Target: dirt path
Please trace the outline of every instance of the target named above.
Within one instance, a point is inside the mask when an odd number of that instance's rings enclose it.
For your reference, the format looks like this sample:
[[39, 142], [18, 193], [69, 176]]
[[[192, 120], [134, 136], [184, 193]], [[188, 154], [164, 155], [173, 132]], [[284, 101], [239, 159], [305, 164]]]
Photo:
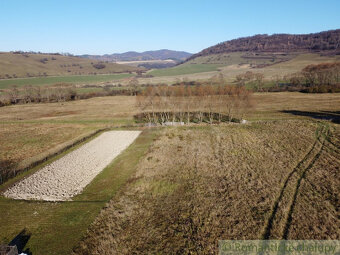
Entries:
[[3, 193], [7, 197], [17, 199], [30, 199], [52, 201], [70, 200], [74, 196], [80, 193], [95, 177], [99, 173], [117, 156], [133, 142], [139, 135], [141, 131], [110, 131], [102, 134], [96, 138], [61, 158], [44, 167], [34, 174], [16, 184]]

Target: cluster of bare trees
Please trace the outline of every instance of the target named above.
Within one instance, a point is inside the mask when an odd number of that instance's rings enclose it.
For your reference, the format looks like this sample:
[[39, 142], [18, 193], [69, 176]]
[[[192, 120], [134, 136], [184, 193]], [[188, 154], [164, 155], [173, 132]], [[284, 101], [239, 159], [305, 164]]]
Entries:
[[56, 102], [67, 101], [75, 99], [77, 95], [75, 88], [71, 87], [65, 87], [61, 86], [51, 87], [27, 86], [20, 88], [15, 86], [11, 88], [0, 94], [0, 106], [21, 103], [26, 103], [49, 102]]
[[336, 62], [338, 63], [327, 63], [315, 64], [309, 65], [304, 68], [301, 73], [304, 78], [305, 78], [306, 84], [311, 85], [309, 86], [318, 85], [332, 85], [336, 84], [340, 82], [340, 62]]
[[254, 73], [250, 71], [247, 71], [247, 72], [240, 74], [236, 76], [236, 82], [238, 85], [243, 86], [247, 83], [250, 82], [254, 83], [254, 87], [256, 91], [261, 91], [263, 87], [264, 79], [264, 74], [260, 73]]
[[313, 64], [309, 65], [302, 69], [302, 71], [294, 74], [290, 75], [289, 80], [292, 85], [304, 85], [309, 87], [327, 85], [335, 85], [340, 83], [340, 61], [335, 63], [327, 63]]
[[325, 63], [315, 64], [309, 65], [302, 69], [302, 71], [290, 75], [285, 77], [285, 79], [291, 86], [291, 87], [299, 89], [299, 91], [311, 93], [323, 93], [327, 92], [329, 93], [340, 92], [340, 62], [334, 63]]
[[208, 123], [239, 120], [243, 119], [244, 115], [251, 106], [251, 92], [240, 86], [223, 85], [217, 86], [208, 85], [190, 86], [185, 86], [160, 86], [148, 87], [137, 96], [136, 104], [140, 111], [142, 116], [147, 122], [151, 123], [182, 122], [190, 123], [191, 121], [200, 122], [207, 121]]
[[324, 63], [308, 65], [299, 72], [285, 75], [275, 75], [268, 83], [274, 83], [274, 86], [269, 87], [264, 85], [264, 77], [262, 73], [254, 73], [250, 71], [237, 75], [235, 81], [239, 86], [250, 85], [254, 88], [252, 90], [261, 92], [266, 91], [276, 92], [283, 91], [297, 91], [311, 93], [329, 93], [340, 92], [340, 62], [333, 63]]

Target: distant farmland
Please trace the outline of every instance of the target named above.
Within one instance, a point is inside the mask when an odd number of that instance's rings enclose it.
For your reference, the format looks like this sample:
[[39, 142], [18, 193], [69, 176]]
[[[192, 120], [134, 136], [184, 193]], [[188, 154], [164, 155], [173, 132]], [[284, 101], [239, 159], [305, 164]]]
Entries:
[[90, 75], [83, 75], [65, 76], [43, 77], [24, 78], [20, 79], [12, 79], [0, 80], [0, 89], [8, 88], [14, 85], [19, 87], [27, 85], [41, 86], [42, 85], [52, 85], [58, 83], [68, 83], [72, 84], [83, 83], [89, 83], [108, 82], [108, 81], [121, 79], [134, 76], [132, 74], [124, 73], [124, 74]]
[[138, 70], [142, 70], [141, 68], [133, 67], [125, 65], [121, 65], [114, 63], [100, 62], [100, 61], [71, 56], [67, 56], [55, 54], [36, 54], [20, 52], [13, 53], [5, 52], [0, 52], [0, 79], [23, 78], [53, 76], [89, 75], [98, 74], [111, 74], [133, 72]]
[[156, 77], [161, 76], [172, 76], [188, 74], [200, 73], [203, 72], [218, 71], [218, 68], [224, 66], [220, 64], [183, 64], [178, 66], [170, 68], [155, 70], [150, 71], [148, 74], [149, 74]]

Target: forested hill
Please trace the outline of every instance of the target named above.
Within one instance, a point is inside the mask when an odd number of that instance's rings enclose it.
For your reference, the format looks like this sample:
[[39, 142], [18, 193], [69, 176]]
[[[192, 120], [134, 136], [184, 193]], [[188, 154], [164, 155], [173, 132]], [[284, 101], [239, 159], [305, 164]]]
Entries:
[[288, 53], [295, 52], [314, 52], [327, 51], [333, 54], [340, 54], [340, 29], [333, 30], [310, 34], [276, 34], [270, 35], [264, 34], [241, 38], [223, 42], [211, 47], [205, 49], [198, 53], [193, 55], [186, 60], [190, 60], [200, 56], [234, 52], [284, 52]]

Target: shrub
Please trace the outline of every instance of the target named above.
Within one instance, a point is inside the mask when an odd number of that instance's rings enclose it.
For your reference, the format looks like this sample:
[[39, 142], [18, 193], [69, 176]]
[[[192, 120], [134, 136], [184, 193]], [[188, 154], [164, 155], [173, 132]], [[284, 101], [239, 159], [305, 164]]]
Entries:
[[43, 58], [39, 60], [41, 63], [46, 64], [46, 62], [49, 60], [47, 58]]
[[106, 67], [106, 65], [102, 63], [95, 63], [97, 64], [93, 64], [93, 67], [97, 69], [102, 69]]

